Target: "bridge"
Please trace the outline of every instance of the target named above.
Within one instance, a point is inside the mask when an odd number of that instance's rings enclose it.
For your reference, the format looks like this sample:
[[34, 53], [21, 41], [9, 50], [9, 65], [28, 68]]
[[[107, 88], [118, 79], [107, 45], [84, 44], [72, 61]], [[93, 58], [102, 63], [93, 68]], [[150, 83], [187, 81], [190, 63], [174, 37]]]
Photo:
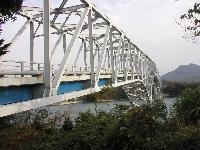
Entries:
[[[116, 87], [123, 86], [130, 99], [140, 99], [152, 101], [155, 98], [159, 98], [160, 94], [160, 80], [158, 70], [155, 63], [140, 49], [134, 44], [130, 38], [93, 4], [88, 0], [79, 0], [75, 3], [74, 1], [63, 0], [58, 8], [50, 8], [49, 0], [43, 0], [43, 8], [23, 6], [18, 15], [24, 18], [25, 21], [23, 25], [18, 31], [11, 41], [12, 45], [7, 49], [12, 52], [18, 40], [29, 27], [29, 49], [28, 54], [29, 60], [25, 61], [24, 59], [13, 61], [0, 59], [0, 117], [1, 117], [52, 104], [83, 96], [100, 91], [105, 86]], [[35, 62], [37, 48], [35, 48], [38, 43], [40, 44], [39, 53], [44, 57], [40, 62]], [[23, 42], [27, 42], [26, 38]], [[54, 44], [51, 49], [52, 42]]]

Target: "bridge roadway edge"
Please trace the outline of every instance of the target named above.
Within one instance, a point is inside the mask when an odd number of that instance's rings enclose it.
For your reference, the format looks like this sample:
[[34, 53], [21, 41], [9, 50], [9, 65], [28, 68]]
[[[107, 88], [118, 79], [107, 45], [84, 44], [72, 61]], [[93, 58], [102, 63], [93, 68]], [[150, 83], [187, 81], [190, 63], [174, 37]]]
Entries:
[[[63, 1], [60, 7], [55, 9], [50, 8], [49, 4], [49, 0], [44, 0], [44, 9], [35, 7], [23, 7], [19, 14], [27, 19], [26, 23], [25, 23], [12, 40], [12, 45], [21, 35], [29, 24], [33, 28], [34, 23], [43, 24], [43, 33], [35, 32], [35, 37], [31, 36], [30, 40], [33, 42], [34, 38], [44, 36], [44, 63], [35, 63], [33, 59], [33, 54], [34, 46], [32, 42], [30, 45], [30, 62], [21, 61], [17, 61], [17, 67], [17, 73], [12, 67], [11, 72], [0, 71], [0, 86], [4, 87], [26, 85], [28, 84], [34, 86], [39, 83], [45, 86], [39, 90], [45, 92], [39, 94], [46, 98], [36, 98], [32, 97], [31, 100], [4, 105], [0, 105], [0, 117], [13, 114], [20, 112], [45, 106], [86, 95], [100, 91], [102, 87], [99, 87], [98, 80], [101, 79], [101, 73], [107, 72], [107, 68], [110, 73], [106, 78], [112, 81], [110, 84], [114, 87], [122, 86], [139, 80], [143, 82], [149, 94], [148, 96], [151, 98], [154, 84], [155, 76], [159, 76], [155, 63], [135, 45], [132, 41], [123, 31], [113, 24], [109, 18], [96, 8], [96, 6], [92, 4], [90, 0], [80, 0], [83, 4], [64, 8], [64, 6], [67, 1]], [[76, 39], [80, 39], [89, 45], [89, 49], [85, 44], [84, 55], [89, 51], [91, 56], [86, 59], [84, 56], [85, 65], [83, 66], [85, 71], [89, 71], [89, 74], [85, 74], [86, 76], [82, 78], [74, 74], [74, 70], [79, 69], [79, 68], [75, 68], [76, 63], [72, 64], [72, 77], [65, 76], [67, 71], [66, 64], [68, 57]], [[50, 41], [50, 35], [55, 33], [59, 35], [66, 34], [72, 35], [68, 48], [63, 47], [64, 55], [60, 64], [56, 65], [52, 65], [50, 59], [53, 55], [50, 51], [49, 45]], [[58, 89], [64, 78], [73, 81], [84, 81], [86, 79], [91, 81], [91, 85], [80, 91], [73, 91], [70, 93], [62, 93], [59, 96]], [[73, 12], [76, 12], [80, 17], [79, 23], [74, 26], [66, 26], [62, 29], [58, 29], [62, 26], [66, 24], [54, 23], [59, 14], [74, 15]], [[97, 47], [101, 47], [101, 52], [98, 57], [94, 57], [93, 53], [95, 49], [93, 46], [96, 40]], [[94, 32], [97, 29], [102, 29], [106, 27], [108, 29], [105, 34], [100, 35]], [[3, 77], [11, 76], [19, 76], [22, 78], [14, 79], [7, 79]], [[98, 67], [95, 66], [95, 58], [98, 58]], [[84, 30], [88, 29], [89, 33], [90, 34], [84, 35]], [[102, 64], [104, 56], [106, 65], [102, 68], [103, 64]], [[30, 81], [24, 76], [33, 76]], [[50, 28], [56, 29], [56, 32], [51, 33]], [[55, 15], [52, 21], [50, 20], [51, 15]], [[80, 73], [84, 74], [83, 69], [80, 69]], [[34, 94], [37, 95], [37, 91], [35, 90]], [[37, 69], [32, 69], [34, 65]], [[43, 20], [39, 21], [41, 16]], [[56, 41], [55, 48], [58, 45]], [[3, 60], [0, 64], [2, 67]], [[135, 73], [137, 77], [135, 81]], [[36, 89], [40, 88], [40, 84]], [[36, 78], [41, 75], [41, 78]], [[109, 51], [105, 53], [104, 51]]]
[[[85, 90], [73, 92], [72, 93], [68, 93], [60, 95], [43, 98], [35, 99], [27, 101], [20, 102], [7, 105], [0, 105], [0, 117], [2, 117], [14, 114], [21, 112], [23, 112], [29, 110], [36, 109], [45, 106], [50, 105], [61, 102], [71, 99], [76, 98], [90, 94], [101, 91], [101, 89], [104, 87], [96, 87], [94, 88], [90, 88]], [[115, 84], [113, 84], [113, 87], [116, 87], [124, 85], [135, 82], [138, 80], [133, 80], [131, 81], [127, 81]]]

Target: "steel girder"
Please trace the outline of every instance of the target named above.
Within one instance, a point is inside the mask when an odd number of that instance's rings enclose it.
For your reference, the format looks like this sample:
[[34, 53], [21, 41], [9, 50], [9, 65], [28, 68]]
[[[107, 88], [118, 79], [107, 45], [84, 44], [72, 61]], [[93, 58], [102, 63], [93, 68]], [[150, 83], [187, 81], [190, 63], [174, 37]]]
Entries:
[[[69, 57], [73, 53], [73, 48], [76, 41], [81, 40], [81, 42], [78, 53], [75, 57], [74, 63], [70, 64], [73, 68], [77, 67], [77, 62], [82, 56], [84, 59], [84, 63], [83, 67], [88, 71], [90, 71], [91, 77], [91, 88], [98, 88], [99, 76], [104, 68], [111, 71], [112, 77], [112, 86], [119, 86], [139, 80], [143, 82], [148, 92], [149, 97], [152, 101], [152, 89], [154, 85], [153, 80], [155, 76], [159, 78], [159, 74], [155, 63], [140, 49], [132, 41], [123, 31], [111, 22], [109, 18], [105, 15], [94, 5], [88, 0], [80, 0], [80, 4], [76, 5], [68, 4], [68, 0], [63, 0], [59, 8], [54, 9], [50, 8], [49, 0], [44, 0], [44, 8], [23, 6], [21, 11], [18, 14], [28, 19], [15, 36], [11, 42], [10, 49], [12, 46], [22, 34], [29, 24], [30, 26], [30, 62], [34, 62], [34, 39], [40, 37], [44, 37], [44, 80], [45, 88], [44, 97], [52, 96], [56, 96], [58, 88], [67, 68]], [[62, 41], [63, 45], [63, 57], [57, 70], [52, 70], [52, 59], [54, 55]], [[53, 35], [58, 35], [58, 38], [52, 50], [50, 50], [50, 37]], [[118, 78], [119, 72], [124, 74], [123, 80]], [[39, 30], [42, 25], [43, 27], [43, 31]], [[159, 93], [161, 88], [156, 88]], [[83, 56], [79, 55], [83, 52]], [[80, 19], [74, 19], [78, 17]]]

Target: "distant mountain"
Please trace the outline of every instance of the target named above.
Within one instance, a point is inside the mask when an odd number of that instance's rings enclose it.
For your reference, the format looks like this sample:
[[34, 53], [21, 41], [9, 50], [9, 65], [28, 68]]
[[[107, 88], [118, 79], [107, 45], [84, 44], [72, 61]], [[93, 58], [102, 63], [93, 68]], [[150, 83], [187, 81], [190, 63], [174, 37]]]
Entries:
[[161, 76], [161, 78], [162, 80], [175, 81], [192, 82], [200, 82], [200, 66], [195, 64], [192, 64], [192, 63], [188, 65], [182, 65], [178, 67], [178, 68], [171, 72], [164, 74], [166, 75]]

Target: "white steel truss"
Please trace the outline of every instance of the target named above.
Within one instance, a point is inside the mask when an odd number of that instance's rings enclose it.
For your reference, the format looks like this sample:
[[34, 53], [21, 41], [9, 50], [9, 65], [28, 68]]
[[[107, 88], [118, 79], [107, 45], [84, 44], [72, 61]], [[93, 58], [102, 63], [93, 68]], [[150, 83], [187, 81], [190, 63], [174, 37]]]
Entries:
[[[40, 99], [21, 103], [8, 106], [4, 106], [0, 107], [0, 117], [6, 115], [39, 107], [46, 105], [52, 104], [56, 102], [60, 102], [66, 99], [73, 98], [99, 91], [98, 82], [102, 73], [106, 73], [111, 75], [111, 85], [113, 87], [126, 85], [134, 82], [141, 81], [146, 88], [150, 100], [152, 100], [152, 90], [154, 83], [154, 79], [155, 77], [159, 79], [159, 74], [155, 64], [150, 58], [139, 49], [125, 33], [111, 22], [109, 18], [100, 11], [88, 0], [80, 0], [80, 5], [74, 5], [68, 4], [68, 0], [63, 0], [59, 8], [54, 9], [50, 8], [49, 0], [43, 0], [44, 8], [23, 6], [21, 11], [18, 14], [28, 19], [12, 40], [10, 48], [11, 48], [27, 27], [30, 26], [30, 70], [33, 71], [34, 53], [34, 39], [40, 37], [44, 37], [44, 60], [43, 75], [45, 88], [44, 91], [44, 101], [40, 103]], [[74, 64], [71, 62], [72, 72], [78, 67], [78, 60], [83, 58], [80, 69], [82, 71], [89, 72], [91, 84], [89, 89], [81, 92], [74, 92], [74, 96], [65, 94], [60, 96], [57, 95], [57, 91], [59, 86], [62, 81], [63, 76], [66, 76], [66, 71], [69, 67], [68, 61], [71, 54], [74, 54], [73, 48], [77, 40], [81, 41], [79, 45], [78, 52], [74, 60]], [[63, 56], [57, 69], [53, 69], [52, 59], [54, 58], [54, 53], [57, 51], [58, 47], [62, 42]], [[58, 38], [52, 50], [50, 50], [50, 37], [57, 34]], [[4, 113], [4, 111], [9, 108], [14, 108], [10, 113]], [[79, 18], [78, 22], [74, 23], [73, 19], [78, 17]], [[43, 25], [43, 31], [42, 33], [38, 30]], [[118, 77], [123, 74], [122, 78]], [[160, 92], [158, 87], [157, 92]]]

